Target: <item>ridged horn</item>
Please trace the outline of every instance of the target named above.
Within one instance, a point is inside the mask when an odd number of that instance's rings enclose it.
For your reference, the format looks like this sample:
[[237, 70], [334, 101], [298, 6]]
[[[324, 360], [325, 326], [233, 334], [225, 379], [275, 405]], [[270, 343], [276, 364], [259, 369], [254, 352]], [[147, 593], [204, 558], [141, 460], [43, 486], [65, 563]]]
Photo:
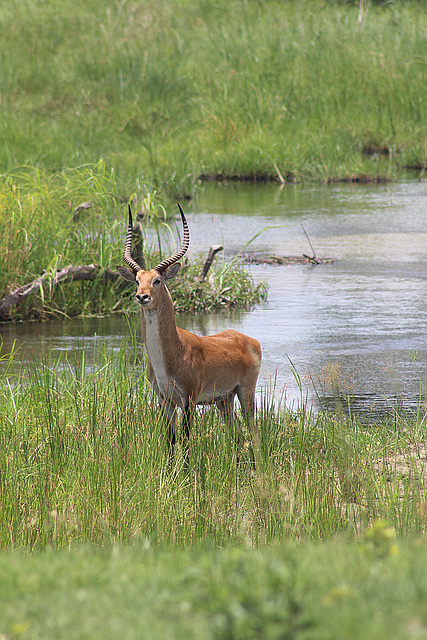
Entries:
[[128, 207], [129, 217], [127, 233], [125, 243], [125, 248], [123, 256], [125, 261], [135, 274], [143, 268], [131, 257], [132, 240], [133, 232], [133, 225], [131, 207], [129, 204]]
[[181, 249], [169, 258], [164, 260], [153, 268], [161, 275], [168, 267], [180, 260], [185, 254], [189, 248], [189, 244], [190, 236], [187, 222], [185, 216], [181, 207], [178, 202], [178, 207], [180, 212], [183, 226], [183, 239]]

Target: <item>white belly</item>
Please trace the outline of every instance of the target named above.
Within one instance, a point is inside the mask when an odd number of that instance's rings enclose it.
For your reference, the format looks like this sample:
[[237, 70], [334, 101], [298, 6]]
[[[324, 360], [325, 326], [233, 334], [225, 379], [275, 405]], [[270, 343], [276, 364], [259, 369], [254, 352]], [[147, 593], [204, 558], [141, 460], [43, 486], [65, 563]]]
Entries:
[[182, 396], [179, 388], [176, 382], [168, 376], [162, 346], [160, 340], [160, 333], [157, 312], [145, 312], [146, 326], [146, 347], [154, 372], [159, 392], [162, 397], [174, 399], [172, 400], [181, 407], [182, 404]]

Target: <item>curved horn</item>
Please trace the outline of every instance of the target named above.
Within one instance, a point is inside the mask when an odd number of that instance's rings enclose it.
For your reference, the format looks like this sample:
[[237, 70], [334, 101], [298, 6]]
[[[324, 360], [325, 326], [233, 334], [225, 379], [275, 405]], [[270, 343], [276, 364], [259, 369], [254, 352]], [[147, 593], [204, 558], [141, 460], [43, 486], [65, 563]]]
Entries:
[[132, 239], [133, 225], [131, 207], [132, 206], [128, 205], [129, 217], [128, 227], [127, 232], [125, 244], [125, 248], [123, 256], [125, 261], [135, 274], [142, 269], [140, 265], [135, 261], [134, 261], [131, 255]]
[[188, 249], [189, 245], [190, 236], [187, 222], [182, 209], [178, 202], [178, 207], [180, 212], [183, 226], [183, 239], [181, 249], [169, 258], [164, 260], [153, 268], [161, 275], [166, 269], [179, 260], [184, 256]]

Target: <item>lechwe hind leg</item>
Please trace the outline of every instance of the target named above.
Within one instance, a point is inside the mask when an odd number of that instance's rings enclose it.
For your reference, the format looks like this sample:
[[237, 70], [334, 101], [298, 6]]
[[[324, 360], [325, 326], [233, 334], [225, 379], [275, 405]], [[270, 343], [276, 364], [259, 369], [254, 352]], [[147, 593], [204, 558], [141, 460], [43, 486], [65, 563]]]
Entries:
[[[240, 461], [240, 449], [244, 446], [245, 440], [245, 435], [243, 430], [241, 421], [234, 410], [234, 403], [236, 394], [235, 390], [228, 395], [215, 403], [220, 412], [225, 423], [234, 429], [234, 433], [235, 443], [237, 447], [237, 460]], [[253, 454], [251, 449], [251, 455], [253, 459]]]
[[234, 410], [234, 403], [236, 394], [233, 390], [232, 392], [223, 398], [219, 399], [215, 403], [220, 412], [223, 419], [226, 424], [233, 423], [236, 425], [236, 441], [240, 443], [243, 433], [240, 424], [236, 418]]
[[217, 408], [218, 408], [220, 412], [222, 417], [225, 421], [232, 417], [234, 409], [234, 403], [236, 392], [231, 392], [230, 394], [217, 400], [215, 400], [215, 404]]
[[240, 386], [237, 387], [237, 394], [249, 437], [251, 441], [250, 446], [251, 455], [253, 467], [255, 468], [256, 459], [259, 457], [259, 446], [257, 430], [255, 422], [255, 384], [249, 388]]

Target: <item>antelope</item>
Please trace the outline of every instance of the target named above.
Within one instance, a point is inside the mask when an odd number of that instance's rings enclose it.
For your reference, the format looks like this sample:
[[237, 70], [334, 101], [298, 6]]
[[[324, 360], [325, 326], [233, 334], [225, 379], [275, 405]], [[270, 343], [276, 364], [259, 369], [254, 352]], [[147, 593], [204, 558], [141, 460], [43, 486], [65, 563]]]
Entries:
[[[181, 409], [183, 416], [183, 432], [187, 442], [190, 435], [192, 413], [195, 405], [214, 404], [219, 409], [224, 420], [234, 419], [234, 399], [238, 396], [244, 419], [249, 429], [253, 426], [255, 404], [254, 395], [261, 362], [261, 348], [258, 341], [234, 330], [226, 330], [211, 336], [198, 336], [177, 326], [172, 298], [166, 284], [176, 276], [181, 268], [179, 261], [187, 252], [189, 245], [189, 231], [187, 221], [180, 205], [178, 205], [183, 227], [183, 237], [181, 249], [148, 271], [143, 269], [131, 256], [133, 220], [130, 206], [124, 253], [124, 260], [129, 268], [118, 265], [117, 270], [124, 279], [137, 285], [136, 299], [141, 308], [141, 327], [147, 355], [146, 366], [147, 376], [159, 400], [166, 417], [168, 443], [173, 450], [176, 440], [175, 428], [177, 409]], [[241, 427], [237, 425], [238, 431], [241, 436]]]

